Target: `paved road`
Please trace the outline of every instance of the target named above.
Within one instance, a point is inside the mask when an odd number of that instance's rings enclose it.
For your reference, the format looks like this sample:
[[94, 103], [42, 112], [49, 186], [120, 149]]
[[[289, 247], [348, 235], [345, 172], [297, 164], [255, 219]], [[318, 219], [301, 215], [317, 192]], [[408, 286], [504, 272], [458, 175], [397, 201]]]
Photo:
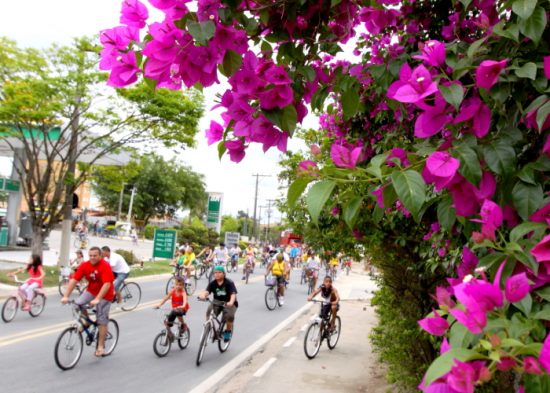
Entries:
[[[298, 285], [299, 272], [295, 270], [287, 293], [285, 306], [269, 312], [264, 303], [265, 288], [262, 276], [257, 274], [248, 285], [241, 284], [240, 277], [236, 273], [229, 275], [236, 281], [239, 293], [238, 297], [240, 306], [236, 316], [236, 330], [230, 349], [221, 355], [216, 346], [207, 346], [201, 367], [194, 366], [206, 305], [193, 298], [187, 319], [191, 332], [191, 341], [188, 348], [182, 351], [175, 344], [166, 358], [157, 358], [152, 349], [153, 338], [163, 328], [158, 312], [151, 308], [164, 294], [165, 279], [140, 283], [143, 291], [141, 305], [133, 312], [112, 312], [112, 316], [119, 324], [121, 333], [118, 345], [110, 357], [98, 359], [93, 356], [92, 348], [86, 348], [76, 368], [69, 371], [61, 371], [56, 367], [53, 356], [54, 345], [60, 331], [70, 324], [70, 307], [59, 305], [59, 295], [49, 297], [44, 313], [37, 318], [32, 318], [26, 313], [19, 312], [11, 323], [5, 324], [0, 321], [0, 369], [4, 370], [2, 380], [2, 390], [22, 393], [51, 391], [60, 392], [95, 392], [100, 388], [118, 392], [177, 391], [189, 391], [211, 375], [233, 358], [260, 339], [263, 335], [302, 307], [306, 296], [306, 287]], [[197, 287], [202, 288], [207, 284], [203, 278]]]

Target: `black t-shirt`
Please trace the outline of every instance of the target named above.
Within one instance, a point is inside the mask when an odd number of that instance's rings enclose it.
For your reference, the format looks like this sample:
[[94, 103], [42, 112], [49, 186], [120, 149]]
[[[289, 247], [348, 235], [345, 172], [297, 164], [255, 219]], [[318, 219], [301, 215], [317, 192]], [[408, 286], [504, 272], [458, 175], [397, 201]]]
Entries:
[[326, 299], [330, 301], [333, 293], [333, 287], [327, 288], [324, 284], [319, 287], [321, 290], [321, 296]]
[[[224, 280], [220, 286], [216, 280], [210, 282], [206, 289], [209, 293], [213, 293], [214, 299], [225, 302], [229, 302], [232, 294], [237, 294], [237, 290], [235, 285], [233, 281], [225, 277]], [[235, 300], [235, 306], [238, 307], [238, 302], [239, 301]]]

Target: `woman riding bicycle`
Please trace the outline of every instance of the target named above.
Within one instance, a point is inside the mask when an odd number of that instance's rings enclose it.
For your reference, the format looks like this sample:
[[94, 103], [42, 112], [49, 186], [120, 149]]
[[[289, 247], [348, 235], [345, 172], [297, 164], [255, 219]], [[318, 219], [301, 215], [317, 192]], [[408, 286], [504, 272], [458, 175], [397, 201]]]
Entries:
[[290, 269], [290, 268], [287, 262], [285, 262], [283, 254], [279, 253], [276, 257], [275, 260], [270, 263], [266, 270], [266, 275], [271, 273], [277, 280], [279, 303], [282, 306], [284, 303], [284, 296], [285, 284], [286, 282], [285, 277]]
[[42, 267], [42, 258], [38, 255], [32, 255], [26, 267], [7, 274], [8, 276], [13, 277], [17, 274], [26, 271], [30, 277], [20, 286], [19, 290], [21, 295], [24, 299], [24, 303], [22, 307], [24, 311], [30, 310], [31, 301], [34, 296], [34, 290], [37, 288], [42, 288], [45, 275], [45, 273]]

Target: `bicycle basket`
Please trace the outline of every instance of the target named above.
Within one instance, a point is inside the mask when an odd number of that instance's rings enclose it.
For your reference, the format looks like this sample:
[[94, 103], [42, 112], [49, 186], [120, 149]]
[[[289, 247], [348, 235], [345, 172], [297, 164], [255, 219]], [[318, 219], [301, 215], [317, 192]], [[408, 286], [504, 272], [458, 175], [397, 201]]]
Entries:
[[270, 274], [265, 277], [265, 286], [275, 286], [277, 281], [276, 277]]

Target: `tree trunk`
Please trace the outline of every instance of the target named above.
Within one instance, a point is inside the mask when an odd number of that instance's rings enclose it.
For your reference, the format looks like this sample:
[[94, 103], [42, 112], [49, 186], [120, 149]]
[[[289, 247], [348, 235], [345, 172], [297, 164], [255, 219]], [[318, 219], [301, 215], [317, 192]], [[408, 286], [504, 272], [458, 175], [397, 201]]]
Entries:
[[32, 225], [32, 229], [31, 250], [33, 255], [40, 255], [42, 258], [43, 252], [44, 231], [43, 233], [41, 220], [36, 220], [39, 222], [34, 222], [35, 220], [33, 220]]

